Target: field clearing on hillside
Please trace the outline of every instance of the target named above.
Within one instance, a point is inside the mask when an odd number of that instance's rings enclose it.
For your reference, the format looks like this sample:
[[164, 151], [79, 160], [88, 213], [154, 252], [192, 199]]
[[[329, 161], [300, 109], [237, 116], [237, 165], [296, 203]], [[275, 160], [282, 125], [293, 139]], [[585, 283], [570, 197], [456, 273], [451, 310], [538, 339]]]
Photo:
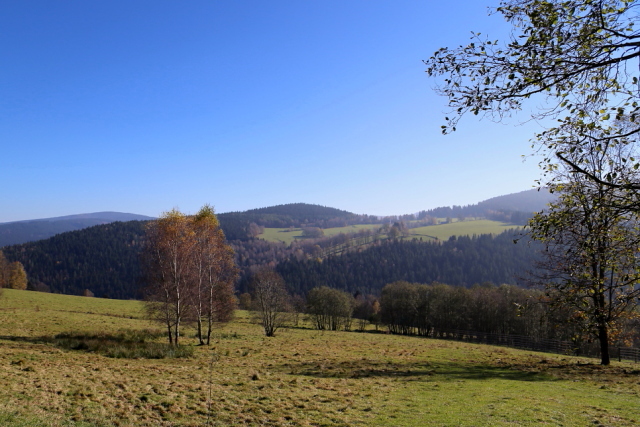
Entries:
[[[417, 425], [458, 426], [546, 425], [579, 426], [594, 425], [631, 426], [640, 424], [640, 365], [624, 362], [601, 368], [594, 360], [495, 347], [379, 333], [321, 332], [300, 327], [281, 330], [274, 339], [264, 337], [260, 327], [251, 322], [246, 312], [239, 312], [235, 321], [217, 330], [212, 347], [195, 347], [195, 356], [188, 359], [116, 359], [85, 352], [58, 349], [40, 337], [59, 332], [87, 331], [116, 332], [123, 329], [143, 329], [152, 326], [141, 317], [141, 303], [134, 301], [117, 301], [6, 290], [0, 302], [0, 424], [19, 426], [134, 426], [266, 425], [271, 426], [413, 426]], [[190, 331], [185, 346], [195, 343]]]
[[[283, 242], [288, 245], [289, 245], [295, 240], [302, 238], [302, 229], [300, 228], [291, 229], [287, 228], [265, 228], [264, 233], [258, 236], [258, 237], [271, 242]], [[346, 234], [355, 233], [367, 229], [374, 230], [380, 228], [381, 224], [359, 224], [343, 227], [338, 227], [323, 229], [324, 235], [327, 236], [333, 236], [342, 233]]]
[[301, 238], [302, 234], [302, 230], [298, 228], [294, 229], [284, 228], [264, 228], [264, 232], [257, 237], [267, 241], [274, 242], [282, 242], [289, 246], [297, 238]]
[[441, 240], [446, 240], [453, 236], [468, 236], [486, 234], [499, 234], [509, 229], [513, 229], [519, 227], [512, 224], [489, 220], [473, 220], [471, 221], [462, 221], [416, 228], [409, 230], [410, 236], [407, 238], [422, 237], [437, 238]]
[[372, 231], [379, 229], [382, 226], [379, 224], [359, 224], [355, 225], [352, 225], [344, 227], [338, 227], [323, 229], [325, 236], [332, 236], [337, 235], [342, 233], [346, 234], [353, 233], [368, 229]]
[[[419, 238], [447, 240], [450, 236], [468, 236], [484, 234], [499, 234], [506, 230], [516, 228], [516, 225], [490, 220], [473, 220], [457, 221], [455, 218], [452, 223], [435, 225], [409, 229], [409, 239], [415, 238]], [[302, 238], [302, 229], [276, 228], [265, 228], [263, 233], [258, 237], [271, 242], [282, 242], [289, 245], [295, 240]], [[346, 234], [355, 233], [365, 229], [369, 229], [373, 231], [381, 227], [381, 224], [360, 224], [351, 226], [323, 229], [324, 236], [333, 236], [342, 233]]]

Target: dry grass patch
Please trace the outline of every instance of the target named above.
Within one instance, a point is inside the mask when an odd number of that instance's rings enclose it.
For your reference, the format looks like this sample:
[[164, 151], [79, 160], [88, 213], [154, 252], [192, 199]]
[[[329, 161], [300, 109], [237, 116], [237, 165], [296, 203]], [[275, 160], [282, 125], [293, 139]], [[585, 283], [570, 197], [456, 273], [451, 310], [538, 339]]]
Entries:
[[[488, 346], [373, 333], [323, 332], [301, 328], [285, 329], [274, 338], [266, 338], [245, 312], [239, 312], [235, 321], [217, 331], [211, 347], [195, 347], [196, 340], [184, 336], [185, 347], [193, 350], [193, 357], [182, 359], [118, 359], [91, 352], [62, 349], [38, 337], [72, 331], [75, 325], [82, 325], [82, 330], [115, 336], [123, 329], [140, 331], [153, 326], [136, 315], [137, 301], [114, 302], [114, 312], [108, 311], [109, 300], [84, 299], [71, 301], [70, 305], [40, 302], [39, 312], [24, 301], [34, 293], [13, 291], [0, 304], [0, 324], [5, 325], [0, 342], [0, 425], [60, 426], [64, 425], [139, 426], [266, 425], [270, 426], [469, 425], [595, 425], [630, 426], [640, 424], [640, 365], [617, 363], [607, 369], [594, 364], [593, 360], [542, 354]], [[130, 304], [132, 314], [128, 317], [122, 303]], [[66, 296], [45, 295], [64, 302]], [[149, 341], [163, 342], [162, 336]]]

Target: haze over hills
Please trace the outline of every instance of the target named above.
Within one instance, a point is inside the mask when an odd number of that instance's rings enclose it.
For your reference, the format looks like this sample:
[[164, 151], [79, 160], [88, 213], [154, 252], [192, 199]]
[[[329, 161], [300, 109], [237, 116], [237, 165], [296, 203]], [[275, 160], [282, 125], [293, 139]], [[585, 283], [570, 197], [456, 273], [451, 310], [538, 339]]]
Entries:
[[[256, 235], [251, 229], [252, 223], [262, 227], [272, 227], [276, 228], [310, 226], [325, 228], [359, 224], [375, 223], [380, 221], [380, 217], [373, 215], [360, 215], [334, 208], [302, 203], [294, 203], [254, 209], [242, 212], [230, 212], [217, 214], [228, 240], [245, 240]], [[79, 230], [101, 224], [106, 224], [117, 221], [145, 221], [155, 219], [148, 216], [129, 213], [111, 212], [98, 212], [49, 218], [0, 223], [0, 247], [45, 239], [64, 232]], [[454, 217], [467, 216], [482, 217], [522, 225], [531, 212], [542, 210], [555, 196], [543, 188], [490, 198], [473, 205], [462, 206], [442, 207], [420, 212], [417, 217], [428, 215], [439, 217]]]
[[101, 224], [106, 224], [117, 221], [129, 221], [136, 220], [143, 221], [155, 219], [151, 217], [137, 214], [114, 212], [99, 212], [95, 213], [90, 213], [64, 216], [49, 218], [0, 223], [0, 247], [45, 239], [64, 232], [79, 230], [89, 227]]
[[[418, 217], [428, 215], [438, 217], [484, 217], [497, 220], [517, 223], [522, 225], [528, 218], [528, 214], [542, 210], [552, 201], [557, 197], [545, 188], [540, 188], [494, 197], [480, 202], [476, 204], [461, 206], [441, 207], [419, 212]], [[511, 217], [515, 214], [514, 218]]]
[[144, 220], [155, 219], [148, 216], [130, 213], [115, 212], [109, 211], [104, 212], [101, 212], [78, 214], [55, 217], [8, 222], [0, 223], [2, 225], [19, 223], [42, 222], [58, 222], [72, 220], [83, 220], [88, 219], [110, 221], [110, 222], [119, 221]]

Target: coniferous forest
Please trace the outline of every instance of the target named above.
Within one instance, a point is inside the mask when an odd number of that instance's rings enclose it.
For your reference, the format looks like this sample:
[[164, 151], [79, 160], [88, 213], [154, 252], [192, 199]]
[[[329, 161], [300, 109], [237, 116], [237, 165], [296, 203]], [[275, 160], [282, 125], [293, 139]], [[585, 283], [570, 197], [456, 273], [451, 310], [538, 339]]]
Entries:
[[533, 267], [537, 252], [525, 241], [513, 244], [518, 232], [514, 230], [505, 232], [497, 236], [483, 235], [470, 237], [464, 236], [450, 239], [444, 242], [400, 241], [383, 241], [365, 250], [337, 256], [331, 256], [323, 260], [317, 259], [298, 260], [293, 257], [278, 264], [277, 270], [285, 279], [292, 293], [304, 295], [311, 289], [318, 286], [328, 286], [352, 293], [372, 294], [379, 295], [384, 285], [399, 280], [417, 283], [428, 283], [437, 282], [466, 287], [487, 282], [498, 284], [514, 284]]
[[[237, 287], [239, 293], [246, 292], [251, 274], [260, 266], [274, 266], [283, 276], [291, 293], [305, 295], [313, 287], [326, 285], [352, 293], [357, 292], [378, 294], [385, 284], [399, 280], [424, 283], [436, 281], [453, 285], [466, 286], [486, 282], [516, 284], [518, 277], [533, 265], [535, 251], [524, 241], [514, 245], [514, 232], [506, 232], [497, 236], [486, 235], [452, 238], [445, 242], [399, 241], [378, 241], [364, 248], [355, 246], [351, 252], [319, 258], [310, 253], [315, 247], [300, 245], [287, 246], [254, 238], [230, 241], [236, 253], [236, 260], [242, 272]], [[82, 230], [64, 233], [45, 240], [7, 247], [2, 250], [10, 261], [20, 261], [28, 272], [30, 289], [78, 295], [88, 290], [96, 296], [125, 299], [142, 297], [140, 276], [139, 255], [144, 237], [144, 222], [132, 221], [99, 225]]]

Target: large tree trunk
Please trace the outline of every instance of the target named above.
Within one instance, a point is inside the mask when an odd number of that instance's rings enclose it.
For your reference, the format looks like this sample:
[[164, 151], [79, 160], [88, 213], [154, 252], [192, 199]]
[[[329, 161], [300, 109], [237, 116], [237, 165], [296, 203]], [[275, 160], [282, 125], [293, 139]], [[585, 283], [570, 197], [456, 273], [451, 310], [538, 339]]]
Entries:
[[606, 324], [603, 321], [598, 327], [598, 337], [600, 342], [601, 364], [604, 365], [609, 365], [610, 363], [609, 347], [608, 338], [608, 332]]

